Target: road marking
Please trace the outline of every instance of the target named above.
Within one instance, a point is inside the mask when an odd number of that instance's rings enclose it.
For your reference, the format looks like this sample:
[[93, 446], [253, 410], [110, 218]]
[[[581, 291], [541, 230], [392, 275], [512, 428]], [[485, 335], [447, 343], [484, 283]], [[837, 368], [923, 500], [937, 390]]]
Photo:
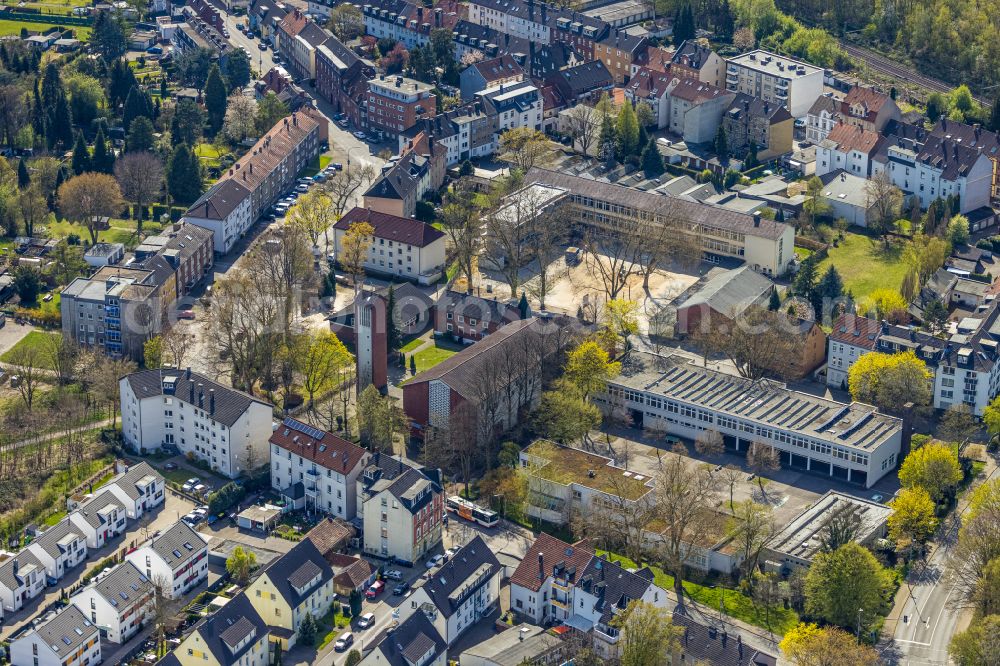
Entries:
[[930, 646], [932, 643], [921, 642], [909, 640], [901, 639], [894, 639], [894, 642], [920, 646]]

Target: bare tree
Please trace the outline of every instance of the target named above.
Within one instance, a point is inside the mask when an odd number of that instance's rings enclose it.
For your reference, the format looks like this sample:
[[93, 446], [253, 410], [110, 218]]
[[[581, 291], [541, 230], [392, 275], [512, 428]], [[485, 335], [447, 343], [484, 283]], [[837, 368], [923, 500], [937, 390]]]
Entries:
[[567, 134], [572, 138], [574, 147], [578, 149], [583, 155], [590, 155], [590, 150], [598, 141], [601, 124], [600, 115], [594, 107], [582, 102], [568, 111], [565, 116]]
[[257, 127], [257, 104], [255, 100], [238, 92], [229, 97], [222, 128], [225, 135], [231, 140], [237, 143], [241, 143], [247, 139], [258, 136]]
[[36, 226], [46, 221], [50, 213], [48, 205], [39, 185], [33, 184], [19, 193], [17, 197], [17, 213], [23, 225], [25, 236], [34, 236]]
[[161, 338], [165, 354], [164, 359], [170, 358], [169, 363], [176, 368], [182, 367], [190, 343], [187, 335], [183, 333], [179, 327], [171, 327], [161, 334]]
[[719, 472], [722, 480], [729, 489], [729, 503], [730, 511], [735, 514], [734, 499], [734, 494], [735, 486], [743, 477], [745, 473], [742, 469], [734, 465], [725, 465]]
[[701, 242], [697, 226], [688, 225], [680, 220], [673, 220], [668, 223], [645, 225], [645, 264], [643, 268], [643, 287], [648, 290], [650, 277], [661, 266], [676, 265], [686, 270], [692, 270], [700, 263], [702, 256]]
[[476, 195], [468, 179], [459, 179], [445, 195], [441, 218], [450, 248], [461, 273], [465, 275], [467, 284], [467, 292], [472, 294], [474, 271], [474, 264], [480, 245], [482, 223], [480, 222], [479, 209], [475, 202]]
[[371, 246], [374, 240], [374, 227], [367, 222], [354, 222], [349, 226], [342, 239], [338, 260], [344, 270], [350, 274], [354, 282], [356, 296], [360, 291], [361, 279], [364, 274], [364, 267]]
[[2, 131], [4, 143], [9, 147], [13, 147], [17, 135], [27, 122], [30, 106], [24, 94], [16, 85], [2, 85], [0, 89], [0, 131]]
[[872, 209], [872, 217], [868, 222], [868, 226], [872, 228], [888, 243], [888, 234], [895, 229], [895, 224], [900, 212], [903, 198], [902, 193], [893, 183], [887, 171], [883, 171], [873, 176], [866, 181], [865, 189], [866, 199], [866, 208]]
[[358, 190], [372, 182], [375, 177], [375, 169], [369, 165], [361, 167], [352, 167], [348, 164], [348, 168], [339, 170], [322, 185], [323, 190], [330, 196], [332, 211], [335, 219], [339, 220], [347, 211], [349, 207], [353, 207], [353, 199]]
[[215, 284], [211, 316], [219, 357], [226, 359], [225, 364], [231, 372], [231, 380], [235, 387], [253, 394], [257, 383], [261, 376], [265, 358], [270, 358], [275, 354], [281, 341], [274, 333], [283, 329], [280, 313], [280, 305], [266, 286], [263, 273], [241, 267]]
[[136, 215], [137, 223], [137, 234], [141, 234], [143, 217], [144, 219], [147, 205], [158, 198], [162, 190], [164, 174], [163, 165], [160, 159], [151, 153], [145, 152], [128, 152], [117, 160], [114, 168], [115, 176], [125, 198], [134, 203], [137, 209]]
[[569, 207], [560, 204], [546, 207], [541, 213], [528, 221], [526, 242], [529, 249], [530, 258], [538, 264], [538, 286], [536, 292], [542, 311], [546, 308], [545, 299], [550, 290], [555, 263], [562, 251], [562, 245], [568, 237], [572, 226], [572, 211]]
[[17, 389], [26, 408], [29, 412], [33, 409], [35, 397], [44, 376], [44, 352], [38, 347], [31, 345], [15, 346], [9, 353], [7, 362], [10, 367], [11, 375], [19, 378]]
[[118, 359], [99, 355], [96, 364], [91, 372], [93, 390], [107, 405], [112, 414], [112, 429], [116, 424], [117, 413], [120, 405], [120, 379], [136, 370], [136, 364], [128, 359]]
[[747, 453], [747, 463], [751, 470], [755, 472], [760, 490], [762, 495], [765, 495], [763, 479], [763, 473], [772, 472], [780, 469], [780, 455], [777, 449], [772, 446], [760, 441], [756, 441], [751, 443]]
[[709, 457], [717, 457], [725, 454], [725, 447], [723, 437], [719, 431], [711, 429], [701, 432], [695, 440], [695, 450], [702, 455]]
[[717, 482], [704, 466], [693, 466], [688, 463], [683, 447], [679, 448], [663, 462], [657, 477], [657, 517], [666, 527], [662, 533], [664, 541], [660, 550], [666, 568], [674, 577], [674, 588], [679, 600], [683, 599], [684, 590], [682, 585], [687, 563], [696, 549], [691, 546], [700, 543], [711, 528], [714, 518], [709, 507], [716, 505], [718, 490]]
[[783, 313], [770, 311], [762, 307], [754, 306], [739, 314], [734, 313], [731, 319], [721, 322], [711, 319], [709, 336], [715, 337], [712, 344], [732, 362], [741, 376], [754, 380], [759, 380], [769, 373], [781, 375], [789, 372], [791, 360], [795, 358], [802, 341], [797, 328], [790, 330], [790, 323]]
[[247, 266], [262, 276], [264, 288], [280, 306], [283, 340], [288, 346], [291, 333], [291, 327], [303, 290], [312, 285], [315, 279], [314, 260], [307, 233], [304, 229], [294, 225], [287, 225], [279, 231], [265, 234], [251, 252], [248, 258]]
[[500, 158], [509, 162], [523, 174], [527, 173], [531, 168], [548, 164], [555, 158], [556, 146], [544, 133], [529, 127], [517, 127], [508, 130], [501, 136], [499, 144]]
[[611, 475], [605, 496], [595, 496], [583, 518], [586, 534], [591, 537], [601, 540], [610, 547], [621, 547], [625, 555], [637, 563], [642, 562], [646, 529], [650, 522], [657, 517], [656, 492], [651, 488], [646, 496], [636, 497], [640, 483], [620, 475]]
[[77, 360], [78, 348], [71, 338], [60, 336], [47, 336], [42, 346], [50, 367], [55, 371], [57, 380], [61, 384], [68, 384], [72, 379]]
[[329, 254], [329, 228], [335, 222], [332, 212], [332, 200], [328, 193], [321, 189], [314, 189], [300, 198], [292, 209], [290, 216], [286, 221], [286, 225], [295, 225], [308, 235], [314, 247], [317, 247], [320, 235], [324, 235], [326, 254]]
[[750, 500], [735, 504], [728, 532], [742, 556], [742, 573], [745, 578], [749, 578], [757, 568], [761, 553], [776, 533], [776, 527], [770, 506], [756, 503]]
[[633, 277], [644, 273], [643, 262], [646, 241], [644, 231], [644, 225], [634, 220], [623, 220], [612, 233], [603, 233], [598, 229], [591, 227], [584, 232], [580, 246], [586, 253], [586, 265], [592, 276], [599, 280], [603, 287], [607, 300], [615, 299], [626, 288]]

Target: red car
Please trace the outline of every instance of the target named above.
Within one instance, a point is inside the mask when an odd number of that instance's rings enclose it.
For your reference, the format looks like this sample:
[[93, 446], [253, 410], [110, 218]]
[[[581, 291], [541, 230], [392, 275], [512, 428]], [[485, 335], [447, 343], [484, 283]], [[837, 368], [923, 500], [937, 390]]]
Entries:
[[190, 310], [179, 310], [177, 314], [178, 319], [186, 319], [193, 320], [195, 319], [195, 315], [194, 311]]
[[365, 594], [366, 598], [371, 599], [375, 599], [385, 588], [385, 584], [383, 580], [378, 580], [373, 583], [368, 589]]

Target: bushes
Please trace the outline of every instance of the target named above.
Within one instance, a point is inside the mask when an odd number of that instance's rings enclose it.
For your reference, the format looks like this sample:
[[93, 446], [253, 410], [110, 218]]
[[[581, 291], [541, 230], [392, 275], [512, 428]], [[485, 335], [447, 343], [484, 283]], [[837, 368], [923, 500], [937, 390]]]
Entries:
[[227, 511], [244, 497], [245, 493], [245, 489], [234, 482], [229, 482], [217, 491], [210, 494], [208, 501], [209, 512], [212, 514], [218, 514]]

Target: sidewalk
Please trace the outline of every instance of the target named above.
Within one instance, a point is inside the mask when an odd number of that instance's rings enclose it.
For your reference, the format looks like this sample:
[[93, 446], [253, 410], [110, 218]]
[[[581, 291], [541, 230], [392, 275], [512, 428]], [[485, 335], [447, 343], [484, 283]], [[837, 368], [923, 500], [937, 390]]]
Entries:
[[0, 449], [5, 451], [11, 449], [24, 447], [73, 434], [99, 429], [110, 426], [112, 422], [112, 418], [107, 418], [102, 420], [97, 421], [67, 430], [62, 430], [49, 433], [4, 445]]

